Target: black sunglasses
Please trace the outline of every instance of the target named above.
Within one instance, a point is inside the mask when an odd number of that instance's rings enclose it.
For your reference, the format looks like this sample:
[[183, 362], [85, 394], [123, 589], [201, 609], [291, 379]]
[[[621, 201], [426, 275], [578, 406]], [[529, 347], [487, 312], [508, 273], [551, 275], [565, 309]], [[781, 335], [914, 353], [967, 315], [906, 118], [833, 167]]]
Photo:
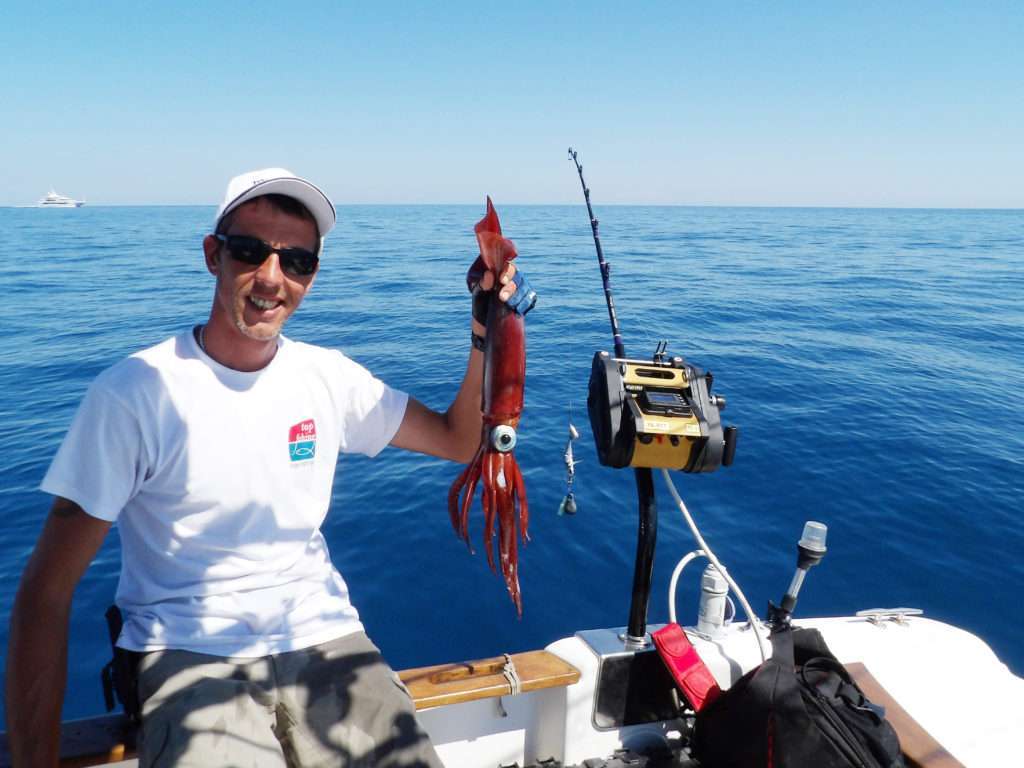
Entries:
[[232, 258], [248, 265], [259, 266], [273, 253], [277, 253], [282, 270], [292, 276], [310, 276], [317, 270], [318, 256], [311, 251], [301, 248], [276, 248], [257, 237], [242, 235], [227, 235], [215, 234], [216, 238], [225, 245]]

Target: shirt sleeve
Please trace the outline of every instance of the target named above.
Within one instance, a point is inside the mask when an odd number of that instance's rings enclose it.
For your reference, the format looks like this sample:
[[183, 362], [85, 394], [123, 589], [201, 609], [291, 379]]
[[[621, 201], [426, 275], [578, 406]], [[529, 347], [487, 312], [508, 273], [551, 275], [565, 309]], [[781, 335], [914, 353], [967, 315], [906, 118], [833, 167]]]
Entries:
[[145, 451], [138, 419], [104, 384], [102, 379], [97, 379], [89, 388], [72, 422], [68, 432], [40, 485], [42, 491], [73, 501], [89, 514], [102, 520], [115, 521], [126, 504], [138, 491], [146, 473]]
[[371, 374], [366, 368], [338, 353], [340, 366], [339, 381], [343, 389], [344, 416], [342, 422], [341, 451], [347, 453], [361, 453], [371, 457], [376, 455], [388, 445], [398, 431], [404, 417], [409, 397], [405, 392], [392, 388]]

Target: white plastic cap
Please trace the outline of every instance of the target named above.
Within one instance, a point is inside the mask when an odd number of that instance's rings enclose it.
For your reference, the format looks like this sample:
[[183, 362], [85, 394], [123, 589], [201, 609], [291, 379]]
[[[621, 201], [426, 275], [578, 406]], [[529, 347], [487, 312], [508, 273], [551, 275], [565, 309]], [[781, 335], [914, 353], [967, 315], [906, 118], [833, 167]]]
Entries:
[[728, 583], [723, 574], [712, 564], [708, 564], [704, 570], [701, 579], [701, 590], [720, 595], [724, 595], [728, 593], [729, 589]]
[[806, 521], [801, 538], [797, 545], [813, 552], [825, 553], [826, 549], [827, 527], [824, 523], [813, 521]]

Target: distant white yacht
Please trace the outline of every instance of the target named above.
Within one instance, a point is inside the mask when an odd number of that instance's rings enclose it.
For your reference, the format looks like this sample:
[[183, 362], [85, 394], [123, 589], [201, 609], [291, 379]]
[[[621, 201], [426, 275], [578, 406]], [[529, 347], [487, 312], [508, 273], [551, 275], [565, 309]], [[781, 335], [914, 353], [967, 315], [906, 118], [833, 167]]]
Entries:
[[42, 207], [49, 208], [53, 207], [66, 208], [75, 208], [83, 206], [85, 202], [84, 200], [80, 201], [57, 193], [51, 189], [51, 191], [37, 202], [37, 207]]

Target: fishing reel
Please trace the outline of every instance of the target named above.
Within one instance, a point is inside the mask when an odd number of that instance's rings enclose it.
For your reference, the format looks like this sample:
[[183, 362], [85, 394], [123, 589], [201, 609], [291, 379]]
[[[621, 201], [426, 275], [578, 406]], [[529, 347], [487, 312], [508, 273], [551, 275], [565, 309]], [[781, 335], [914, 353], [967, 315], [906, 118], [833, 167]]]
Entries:
[[670, 358], [665, 354], [667, 342], [660, 342], [651, 361], [615, 358], [603, 351], [594, 354], [589, 385], [588, 410], [599, 460], [604, 465], [616, 468], [668, 468], [690, 473], [710, 472], [731, 464], [734, 458], [738, 431], [734, 426], [722, 427], [720, 412], [727, 405], [724, 396], [711, 394], [713, 376], [675, 356]]

